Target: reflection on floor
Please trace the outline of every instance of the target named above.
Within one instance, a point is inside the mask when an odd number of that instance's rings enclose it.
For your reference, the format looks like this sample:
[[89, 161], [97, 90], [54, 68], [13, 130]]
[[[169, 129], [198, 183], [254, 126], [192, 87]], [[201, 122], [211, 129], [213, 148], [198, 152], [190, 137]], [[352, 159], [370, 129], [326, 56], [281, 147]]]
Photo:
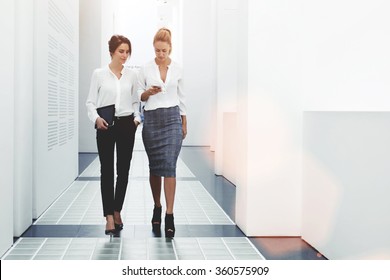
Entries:
[[183, 147], [178, 163], [177, 174], [177, 188], [175, 206], [175, 215], [176, 233], [175, 238], [171, 239], [153, 234], [150, 223], [153, 205], [152, 198], [148, 182], [148, 162], [138, 133], [130, 173], [130, 178], [122, 215], [125, 226], [118, 236], [111, 238], [104, 235], [105, 220], [102, 216], [99, 175], [99, 162], [96, 154], [80, 154], [80, 175], [76, 180], [15, 243], [1, 259], [70, 259], [77, 260], [103, 259], [110, 260], [115, 259], [162, 260], [170, 259], [191, 260], [205, 260], [216, 259], [220, 260], [237, 259], [251, 260], [256, 259], [326, 259], [315, 250], [299, 238], [260, 238], [246, 237], [234, 223], [235, 187], [222, 177], [213, 175], [213, 155], [207, 147]]
[[264, 259], [258, 252], [256, 248], [245, 238], [240, 237], [226, 238], [198, 238], [176, 237], [174, 239], [166, 238], [115, 238], [21, 238], [5, 259], [22, 260], [30, 259], [39, 260], [230, 260], [234, 259], [241, 260], [259, 260]]
[[[63, 195], [35, 222], [36, 225], [51, 224], [61, 225], [64, 224], [74, 225], [83, 224], [89, 225], [100, 224], [105, 224], [105, 220], [102, 216], [100, 188], [100, 181], [75, 181]], [[191, 225], [196, 224], [204, 225], [213, 224], [234, 224], [232, 221], [213, 199], [199, 181], [185, 181], [177, 180], [177, 187], [175, 205], [175, 224], [187, 224]], [[122, 218], [125, 224], [136, 225], [146, 225], [150, 223], [153, 203], [151, 194], [147, 179], [140, 180], [132, 179], [129, 184], [127, 193], [122, 213]], [[163, 205], [165, 203], [164, 196], [162, 196]]]

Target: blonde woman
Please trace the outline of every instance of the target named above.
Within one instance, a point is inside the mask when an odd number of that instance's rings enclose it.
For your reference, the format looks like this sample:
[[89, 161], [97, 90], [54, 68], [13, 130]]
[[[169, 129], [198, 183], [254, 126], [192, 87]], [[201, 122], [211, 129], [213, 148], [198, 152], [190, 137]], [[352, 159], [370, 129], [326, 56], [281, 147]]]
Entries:
[[138, 81], [138, 94], [141, 101], [145, 102], [144, 111], [144, 121], [142, 135], [144, 144], [149, 160], [149, 180], [154, 201], [152, 224], [153, 231], [159, 233], [161, 225], [161, 216], [162, 210], [161, 199], [162, 177], [164, 184], [164, 191], [166, 203], [165, 226], [165, 236], [173, 238], [175, 234], [175, 230], [173, 213], [176, 185], [176, 164], [181, 148], [183, 139], [186, 137], [187, 131], [186, 109], [184, 97], [182, 75], [181, 67], [170, 58], [172, 47], [170, 30], [166, 28], [161, 28], [157, 32], [154, 38], [153, 43], [155, 54], [155, 58], [140, 69]]

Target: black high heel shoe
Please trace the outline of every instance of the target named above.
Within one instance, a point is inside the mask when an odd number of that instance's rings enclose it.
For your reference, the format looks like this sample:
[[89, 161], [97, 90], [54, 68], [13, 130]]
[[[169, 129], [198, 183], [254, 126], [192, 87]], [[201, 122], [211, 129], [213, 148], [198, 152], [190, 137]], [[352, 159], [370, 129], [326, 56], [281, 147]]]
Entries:
[[105, 234], [108, 235], [112, 236], [116, 234], [116, 230], [115, 229], [111, 229], [109, 230], [105, 230]]
[[169, 238], [173, 238], [175, 234], [175, 232], [174, 219], [173, 214], [166, 214], [165, 219], [165, 236]]
[[[114, 211], [114, 222], [115, 230], [118, 232], [122, 230], [123, 230], [123, 224], [120, 213], [119, 211]], [[118, 218], [116, 219], [121, 221], [121, 223], [115, 223], [115, 218]]]
[[154, 207], [153, 212], [153, 216], [151, 221], [152, 225], [152, 228], [153, 232], [157, 233], [161, 231], [161, 220], [162, 206], [159, 207], [155, 206]]
[[109, 235], [111, 236], [115, 235], [116, 231], [115, 227], [111, 229], [107, 229], [107, 227], [109, 227], [110, 222], [109, 224], [108, 220], [106, 220], [106, 224], [105, 235]]

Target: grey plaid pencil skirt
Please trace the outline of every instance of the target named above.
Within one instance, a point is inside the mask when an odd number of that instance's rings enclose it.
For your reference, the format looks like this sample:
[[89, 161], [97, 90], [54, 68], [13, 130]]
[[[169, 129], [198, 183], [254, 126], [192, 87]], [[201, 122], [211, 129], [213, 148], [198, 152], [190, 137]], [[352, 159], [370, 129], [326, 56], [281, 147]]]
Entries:
[[144, 111], [144, 120], [142, 134], [143, 141], [149, 161], [149, 165], [150, 173], [153, 175], [165, 177], [176, 177], [176, 167], [178, 156], [180, 152], [182, 144], [182, 125], [179, 107], [175, 106], [176, 107], [164, 108], [159, 108], [155, 110]]

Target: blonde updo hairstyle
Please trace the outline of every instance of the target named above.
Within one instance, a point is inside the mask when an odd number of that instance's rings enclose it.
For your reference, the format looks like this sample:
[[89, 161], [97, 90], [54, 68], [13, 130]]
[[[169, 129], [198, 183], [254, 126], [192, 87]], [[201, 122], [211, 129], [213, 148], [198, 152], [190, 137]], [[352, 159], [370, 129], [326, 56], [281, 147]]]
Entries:
[[171, 53], [172, 49], [171, 36], [171, 32], [169, 29], [165, 28], [160, 28], [157, 32], [154, 37], [153, 44], [154, 44], [159, 41], [167, 43], [170, 47], [169, 55]]

